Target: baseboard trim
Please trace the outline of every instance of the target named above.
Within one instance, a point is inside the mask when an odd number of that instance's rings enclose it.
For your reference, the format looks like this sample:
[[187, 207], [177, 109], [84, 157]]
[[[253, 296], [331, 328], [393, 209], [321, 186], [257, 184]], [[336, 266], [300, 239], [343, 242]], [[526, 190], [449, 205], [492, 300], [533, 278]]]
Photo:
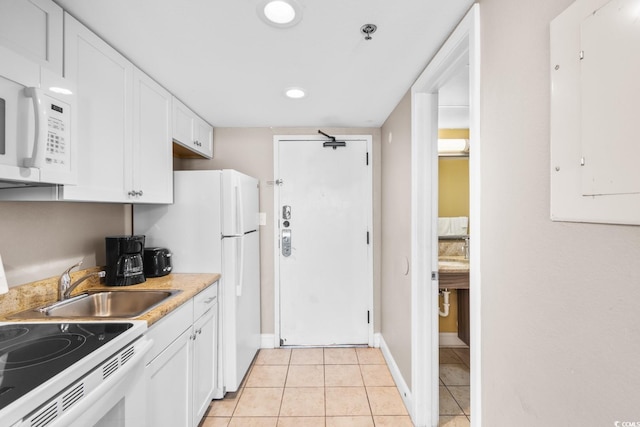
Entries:
[[413, 407], [413, 400], [411, 391], [407, 385], [390, 351], [390, 350], [381, 334], [377, 334], [379, 341], [379, 346], [386, 361], [399, 392], [410, 415], [413, 420], [413, 413], [412, 415]]
[[261, 348], [264, 349], [271, 349], [275, 348], [275, 334], [262, 334], [261, 337]]
[[381, 341], [382, 337], [380, 333], [374, 333], [373, 338], [373, 347], [376, 348], [380, 348]]
[[469, 347], [461, 340], [460, 340], [456, 332], [439, 332], [439, 347]]

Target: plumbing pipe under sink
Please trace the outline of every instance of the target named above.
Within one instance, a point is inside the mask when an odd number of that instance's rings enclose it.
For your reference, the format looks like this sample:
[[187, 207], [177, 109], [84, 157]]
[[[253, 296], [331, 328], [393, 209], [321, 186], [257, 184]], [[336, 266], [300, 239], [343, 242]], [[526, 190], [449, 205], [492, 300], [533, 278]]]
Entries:
[[443, 304], [444, 310], [439, 310], [439, 315], [442, 317], [447, 317], [449, 314], [450, 305], [449, 301], [449, 297], [451, 292], [446, 289], [442, 289], [444, 290], [439, 290], [439, 294], [443, 295], [443, 300], [444, 298]]

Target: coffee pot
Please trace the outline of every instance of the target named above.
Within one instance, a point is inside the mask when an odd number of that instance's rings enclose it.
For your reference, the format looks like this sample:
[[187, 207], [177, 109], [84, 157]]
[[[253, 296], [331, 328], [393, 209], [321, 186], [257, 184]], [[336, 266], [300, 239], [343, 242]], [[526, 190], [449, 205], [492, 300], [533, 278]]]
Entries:
[[134, 235], [130, 236], [110, 236], [105, 238], [106, 248], [106, 275], [105, 280], [107, 285], [112, 286], [125, 286], [137, 284], [145, 282], [143, 258], [145, 239], [145, 235]]

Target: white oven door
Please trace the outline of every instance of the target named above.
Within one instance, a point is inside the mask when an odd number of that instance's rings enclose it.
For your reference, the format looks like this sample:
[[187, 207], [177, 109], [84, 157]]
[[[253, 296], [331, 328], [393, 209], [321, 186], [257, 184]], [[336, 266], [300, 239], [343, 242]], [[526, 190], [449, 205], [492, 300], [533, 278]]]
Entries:
[[[146, 406], [144, 364], [145, 355], [151, 348], [153, 341], [143, 337], [136, 342], [134, 355], [129, 358], [121, 353], [109, 359], [99, 367], [69, 387], [60, 395], [23, 420], [19, 427], [32, 427], [41, 425], [48, 427], [134, 427], [144, 425], [146, 414]], [[54, 412], [57, 417], [52, 423], [49, 418]]]

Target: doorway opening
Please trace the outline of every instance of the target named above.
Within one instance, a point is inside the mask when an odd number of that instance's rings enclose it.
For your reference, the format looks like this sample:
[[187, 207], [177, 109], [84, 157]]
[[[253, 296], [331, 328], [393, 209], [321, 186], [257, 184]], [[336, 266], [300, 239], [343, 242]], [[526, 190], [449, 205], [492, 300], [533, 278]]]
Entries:
[[469, 205], [469, 157], [473, 155], [469, 142], [469, 70], [467, 64], [462, 64], [438, 91], [438, 224], [439, 340], [439, 425], [456, 425], [465, 426], [470, 424], [470, 376], [469, 265], [471, 234], [469, 223], [470, 210]]
[[476, 3], [461, 22], [412, 87], [412, 264], [414, 268], [412, 278], [412, 411], [414, 424], [418, 426], [437, 426], [439, 422], [440, 371], [439, 366], [439, 311], [438, 248], [439, 244], [438, 227], [438, 163], [439, 91], [463, 69], [468, 66], [469, 98], [469, 145], [473, 148], [469, 160], [469, 228], [473, 233], [473, 249], [469, 253], [469, 293], [470, 395], [470, 410], [474, 426], [481, 426], [480, 383], [480, 348], [480, 294], [481, 290], [480, 259], [481, 236], [480, 217], [480, 170], [479, 105], [479, 7]]

